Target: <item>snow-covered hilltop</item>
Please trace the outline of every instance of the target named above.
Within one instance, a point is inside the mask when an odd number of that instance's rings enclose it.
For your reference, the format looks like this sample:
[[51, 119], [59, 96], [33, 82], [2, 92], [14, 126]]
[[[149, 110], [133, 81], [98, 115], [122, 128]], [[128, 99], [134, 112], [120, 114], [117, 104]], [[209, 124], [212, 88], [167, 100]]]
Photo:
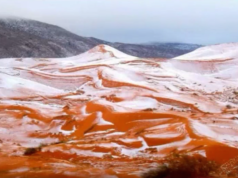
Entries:
[[175, 58], [173, 59], [186, 60], [222, 60], [238, 58], [238, 43], [229, 43], [225, 44], [221, 44], [209, 46], [202, 47], [194, 51], [184, 55]]
[[86, 52], [75, 57], [81, 58], [85, 58], [90, 59], [93, 55], [93, 58], [98, 59], [100, 59], [115, 58], [120, 59], [124, 58], [127, 59], [133, 59], [138, 58], [124, 53], [114, 48], [107, 45], [105, 45], [101, 44]]

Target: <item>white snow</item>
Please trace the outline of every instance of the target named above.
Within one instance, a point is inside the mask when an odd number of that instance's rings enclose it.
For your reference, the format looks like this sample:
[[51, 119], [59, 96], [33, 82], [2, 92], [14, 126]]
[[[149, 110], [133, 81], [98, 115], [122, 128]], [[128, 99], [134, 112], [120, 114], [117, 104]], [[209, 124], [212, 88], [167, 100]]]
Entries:
[[113, 123], [106, 121], [102, 118], [102, 114], [103, 113], [99, 112], [97, 114], [97, 125], [113, 125]]
[[20, 78], [21, 77], [12, 76], [5, 74], [1, 74], [0, 72], [0, 89], [4, 91], [5, 92], [0, 92], [0, 97], [3, 98], [11, 97], [30, 96], [35, 96], [40, 95], [38, 96], [44, 95], [42, 96], [57, 95], [62, 94], [65, 92], [62, 90], [58, 89], [41, 84], [33, 81]]
[[116, 103], [116, 105], [127, 108], [136, 109], [144, 109], [153, 108], [157, 108], [158, 104], [157, 100], [147, 97], [138, 97], [140, 96], [137, 97], [132, 100], [124, 101]]
[[183, 60], [223, 60], [227, 59], [238, 58], [238, 43], [226, 43], [228, 44], [223, 44], [208, 46], [202, 47], [190, 53], [174, 58], [174, 59]]
[[19, 173], [26, 172], [30, 170], [28, 167], [22, 167], [15, 169], [9, 171], [12, 173]]
[[129, 58], [127, 59], [131, 58], [129, 59], [134, 59], [138, 57], [131, 56], [124, 53], [118, 50], [107, 45], [104, 45], [105, 50], [106, 50], [113, 53], [116, 58]]
[[238, 136], [236, 135], [222, 134], [218, 133], [214, 131], [208, 126], [204, 124], [200, 123], [196, 121], [193, 121], [192, 124], [193, 127], [198, 134], [202, 136], [206, 136], [207, 137], [215, 140], [218, 141], [222, 142], [227, 141], [231, 141], [236, 142], [238, 140]]

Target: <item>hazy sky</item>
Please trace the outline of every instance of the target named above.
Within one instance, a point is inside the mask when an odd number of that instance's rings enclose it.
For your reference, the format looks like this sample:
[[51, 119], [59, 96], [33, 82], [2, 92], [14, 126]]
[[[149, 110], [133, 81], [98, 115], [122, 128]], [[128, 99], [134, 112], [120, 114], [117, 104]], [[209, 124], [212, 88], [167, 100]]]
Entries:
[[209, 44], [229, 42], [238, 42], [238, 0], [0, 0], [0, 16], [16, 16], [34, 19], [58, 25], [63, 27], [82, 36], [91, 36], [110, 41], [138, 43], [145, 42], [181, 42], [203, 44]]

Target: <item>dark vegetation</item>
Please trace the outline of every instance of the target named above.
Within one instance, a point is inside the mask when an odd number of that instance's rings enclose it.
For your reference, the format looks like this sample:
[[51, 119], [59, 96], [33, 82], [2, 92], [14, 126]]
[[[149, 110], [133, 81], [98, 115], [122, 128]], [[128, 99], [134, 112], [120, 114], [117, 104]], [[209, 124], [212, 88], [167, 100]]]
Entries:
[[61, 144], [61, 143], [65, 143], [68, 141], [62, 140], [57, 142], [47, 145], [49, 144], [41, 144], [37, 147], [33, 147], [27, 148], [26, 149], [24, 152], [24, 155], [27, 156], [32, 155], [42, 150], [42, 148], [47, 146]]
[[214, 176], [215, 171], [219, 168], [218, 164], [212, 161], [207, 160], [206, 158], [198, 154], [194, 155], [191, 155], [183, 153], [172, 153], [166, 157], [158, 168], [151, 170], [150, 170], [142, 175], [142, 178], [213, 178]]
[[25, 156], [28, 156], [33, 154], [41, 150], [39, 149], [41, 148], [27, 148], [24, 153]]

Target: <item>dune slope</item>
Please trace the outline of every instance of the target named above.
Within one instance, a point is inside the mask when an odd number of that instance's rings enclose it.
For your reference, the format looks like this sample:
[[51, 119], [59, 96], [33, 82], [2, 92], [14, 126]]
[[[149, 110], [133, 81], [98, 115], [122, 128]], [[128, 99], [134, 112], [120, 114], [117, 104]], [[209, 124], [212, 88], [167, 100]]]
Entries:
[[236, 74], [238, 63], [237, 59], [206, 61], [192, 60], [186, 60], [142, 59], [127, 55], [108, 46], [100, 45], [85, 53], [74, 57], [59, 59], [35, 59], [31, 58], [5, 59], [0, 59], [0, 177], [7, 177], [96, 177], [139, 177], [145, 169], [155, 167], [164, 156], [175, 150], [200, 154], [223, 165], [220, 170], [219, 174], [225, 174], [227, 170], [232, 170], [237, 164], [236, 158], [238, 154], [237, 144], [238, 136], [238, 79], [232, 74]]

